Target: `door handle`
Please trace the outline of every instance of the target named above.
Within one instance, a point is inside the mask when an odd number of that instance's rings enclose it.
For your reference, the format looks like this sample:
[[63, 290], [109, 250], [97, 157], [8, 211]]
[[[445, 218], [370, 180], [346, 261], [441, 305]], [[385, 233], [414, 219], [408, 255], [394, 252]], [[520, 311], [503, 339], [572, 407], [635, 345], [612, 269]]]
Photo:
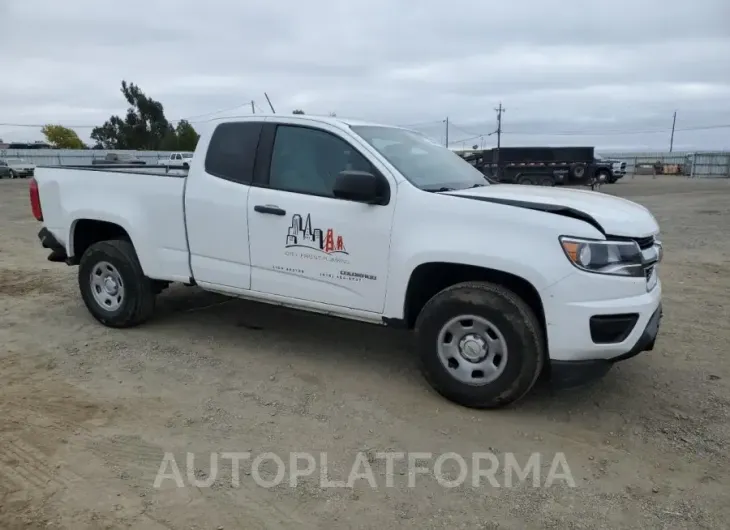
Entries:
[[280, 216], [286, 215], [286, 211], [274, 205], [256, 205], [253, 209], [257, 212], [265, 214], [270, 214]]

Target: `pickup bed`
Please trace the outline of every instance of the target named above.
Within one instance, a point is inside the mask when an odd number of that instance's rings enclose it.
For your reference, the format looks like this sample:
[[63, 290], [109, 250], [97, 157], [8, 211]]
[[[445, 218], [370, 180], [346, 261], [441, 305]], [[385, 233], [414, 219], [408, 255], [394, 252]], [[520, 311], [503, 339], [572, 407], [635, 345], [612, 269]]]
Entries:
[[30, 203], [35, 218], [44, 223], [38, 238], [51, 252], [49, 259], [77, 266], [80, 293], [90, 313], [102, 324], [114, 327], [138, 326], [153, 315], [155, 297], [172, 281], [229, 295], [413, 331], [423, 373], [430, 384], [446, 398], [469, 407], [492, 408], [510, 404], [526, 394], [543, 371], [559, 384], [571, 385], [605, 373], [616, 362], [653, 348], [661, 317], [661, 286], [656, 269], [663, 255], [657, 222], [647, 209], [633, 202], [590, 191], [489, 183], [480, 172], [453, 152], [408, 129], [330, 118], [303, 116], [260, 115], [213, 120], [204, 128], [188, 172], [177, 175], [162, 171], [39, 167], [30, 184]]

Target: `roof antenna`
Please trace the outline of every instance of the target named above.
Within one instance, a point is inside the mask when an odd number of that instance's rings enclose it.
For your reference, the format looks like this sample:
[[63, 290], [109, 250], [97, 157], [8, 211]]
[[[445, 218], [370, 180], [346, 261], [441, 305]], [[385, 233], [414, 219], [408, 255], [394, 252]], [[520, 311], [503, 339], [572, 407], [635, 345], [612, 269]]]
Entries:
[[272, 113], [276, 114], [273, 106], [269, 97], [265, 92], [264, 94], [269, 105], [271, 109]]

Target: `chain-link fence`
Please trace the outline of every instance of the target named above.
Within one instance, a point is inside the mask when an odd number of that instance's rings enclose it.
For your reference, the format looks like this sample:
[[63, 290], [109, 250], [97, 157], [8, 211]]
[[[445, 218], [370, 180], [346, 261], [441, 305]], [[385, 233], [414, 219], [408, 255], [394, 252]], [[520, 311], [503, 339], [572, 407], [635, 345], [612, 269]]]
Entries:
[[95, 159], [103, 160], [108, 153], [122, 153], [131, 155], [149, 164], [156, 164], [159, 159], [164, 159], [169, 158], [170, 152], [156, 151], [99, 150], [33, 149], [17, 150], [5, 149], [0, 149], [0, 159], [21, 159], [39, 166], [48, 165], [92, 165], [92, 161]]
[[616, 152], [600, 152], [601, 156], [608, 158], [627, 162], [626, 172], [630, 175], [653, 174], [658, 169], [660, 174], [664, 174], [700, 178], [730, 178], [730, 152], [646, 152], [638, 153]]
[[[699, 178], [730, 178], [730, 152], [598, 152], [608, 158], [627, 162], [626, 174], [653, 174], [657, 167], [660, 173]], [[0, 159], [21, 159], [37, 165], [91, 165], [94, 159], [104, 159], [107, 153], [123, 153], [132, 155], [149, 164], [155, 164], [160, 159], [169, 158], [170, 152], [156, 151], [87, 150], [73, 150], [37, 149], [15, 150], [0, 150]]]

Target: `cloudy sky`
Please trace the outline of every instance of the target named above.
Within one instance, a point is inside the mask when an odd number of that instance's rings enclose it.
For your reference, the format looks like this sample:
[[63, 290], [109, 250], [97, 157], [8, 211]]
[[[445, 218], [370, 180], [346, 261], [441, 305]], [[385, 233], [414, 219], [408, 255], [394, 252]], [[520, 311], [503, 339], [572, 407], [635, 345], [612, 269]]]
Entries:
[[124, 115], [126, 104], [118, 88], [122, 79], [138, 84], [147, 94], [163, 103], [168, 119], [206, 120], [224, 108], [234, 113], [250, 113], [250, 100], [268, 111], [264, 92], [268, 93], [278, 113], [300, 108], [311, 114], [329, 114], [411, 126], [444, 141], [444, 117], [449, 116], [452, 145], [494, 145], [495, 136], [483, 136], [496, 129], [496, 105], [505, 105], [503, 145], [594, 145], [603, 150], [667, 150], [674, 110], [678, 111], [675, 150], [730, 149], [730, 0], [447, 0], [324, 0], [256, 2], [228, 0], [0, 0], [3, 48], [0, 57], [0, 137], [9, 142], [42, 139], [38, 127], [22, 126], [51, 123], [74, 126], [83, 139], [113, 113]]

